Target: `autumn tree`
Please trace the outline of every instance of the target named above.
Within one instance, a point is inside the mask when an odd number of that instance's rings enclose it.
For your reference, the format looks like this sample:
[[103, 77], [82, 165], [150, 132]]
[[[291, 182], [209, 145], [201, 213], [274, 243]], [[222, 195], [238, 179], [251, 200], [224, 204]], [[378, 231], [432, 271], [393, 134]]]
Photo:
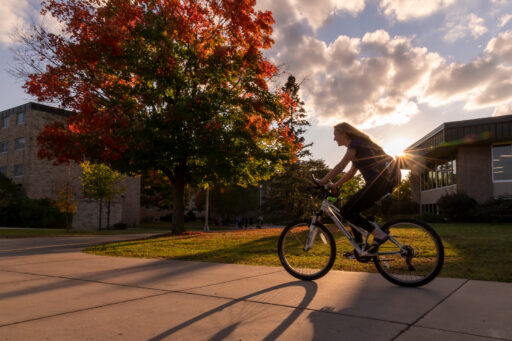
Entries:
[[65, 30], [59, 34], [37, 26], [29, 33], [21, 36], [21, 64], [29, 66], [25, 89], [40, 101], [55, 102], [76, 113], [68, 118], [65, 124], [56, 123], [46, 128], [39, 138], [40, 148], [39, 156], [61, 163], [71, 160], [82, 162], [84, 158], [105, 163], [122, 173], [139, 174], [148, 171], [162, 171], [173, 185], [173, 232], [183, 232], [184, 205], [183, 198], [185, 185], [232, 182], [242, 185], [254, 184], [280, 170], [301, 146], [285, 123], [293, 100], [287, 92], [269, 87], [269, 82], [277, 72], [277, 68], [263, 57], [262, 52], [273, 44], [271, 37], [273, 20], [271, 13], [254, 11], [255, 0], [42, 0], [42, 13], [52, 15]]

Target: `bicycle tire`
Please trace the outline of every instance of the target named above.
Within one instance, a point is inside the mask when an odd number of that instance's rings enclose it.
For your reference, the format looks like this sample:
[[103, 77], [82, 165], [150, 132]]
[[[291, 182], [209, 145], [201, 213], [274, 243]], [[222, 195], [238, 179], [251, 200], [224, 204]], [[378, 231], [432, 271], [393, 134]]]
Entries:
[[[334, 239], [330, 231], [323, 225], [319, 223], [314, 223], [318, 229], [318, 233], [311, 250], [305, 251], [302, 249], [305, 245], [309, 231], [309, 223], [303, 222], [296, 222], [284, 228], [279, 238], [278, 245], [278, 253], [281, 263], [286, 271], [296, 278], [303, 280], [314, 280], [320, 278], [329, 272], [333, 265], [336, 257], [336, 247]], [[320, 238], [322, 234], [326, 239]]]
[[[416, 287], [424, 285], [433, 280], [441, 272], [444, 262], [444, 247], [441, 239], [432, 227], [424, 222], [414, 219], [397, 219], [382, 226], [382, 230], [386, 231], [389, 235], [393, 237], [403, 245], [407, 245], [408, 249], [407, 255], [393, 255], [392, 265], [388, 264], [392, 256], [388, 255], [378, 255], [373, 258], [375, 267], [381, 275], [391, 283], [406, 287]], [[397, 246], [389, 240], [379, 247], [379, 252], [391, 251], [394, 249], [398, 250]], [[405, 260], [411, 256], [409, 263]], [[431, 252], [435, 252], [434, 256]]]

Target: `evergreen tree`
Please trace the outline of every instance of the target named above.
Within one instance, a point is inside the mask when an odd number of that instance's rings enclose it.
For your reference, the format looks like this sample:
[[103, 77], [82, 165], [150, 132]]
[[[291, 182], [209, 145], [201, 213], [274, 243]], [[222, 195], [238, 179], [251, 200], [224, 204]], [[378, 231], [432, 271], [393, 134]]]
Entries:
[[306, 120], [307, 115], [304, 107], [304, 103], [299, 96], [300, 84], [296, 83], [296, 78], [292, 75], [290, 75], [282, 90], [285, 94], [286, 92], [290, 98], [292, 104], [288, 106], [289, 113], [289, 117], [284, 121], [284, 125], [289, 129], [297, 141], [303, 147], [295, 153], [298, 159], [308, 156], [311, 156], [311, 152], [307, 149], [313, 145], [313, 143], [305, 144], [304, 145], [305, 139], [303, 135], [306, 131], [306, 127], [312, 125]]

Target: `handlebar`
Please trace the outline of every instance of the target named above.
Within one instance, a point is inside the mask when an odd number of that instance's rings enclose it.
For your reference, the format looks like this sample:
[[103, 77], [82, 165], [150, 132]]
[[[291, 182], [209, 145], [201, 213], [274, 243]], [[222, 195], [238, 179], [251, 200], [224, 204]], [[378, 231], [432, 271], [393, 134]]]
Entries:
[[[319, 181], [319, 179], [315, 178], [313, 174], [311, 174], [312, 180], [316, 187], [321, 189], [324, 199], [328, 196], [331, 195], [336, 194], [336, 190], [334, 190], [330, 188], [327, 187], [327, 185], [321, 185]], [[332, 182], [330, 180], [328, 184], [332, 184]]]

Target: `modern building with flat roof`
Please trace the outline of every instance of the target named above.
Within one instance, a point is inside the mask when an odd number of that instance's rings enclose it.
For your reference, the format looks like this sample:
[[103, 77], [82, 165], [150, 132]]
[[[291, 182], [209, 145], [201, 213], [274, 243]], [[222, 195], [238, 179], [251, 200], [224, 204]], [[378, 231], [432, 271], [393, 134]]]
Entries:
[[411, 169], [411, 183], [412, 199], [420, 204], [420, 211], [438, 213], [437, 201], [446, 193], [461, 192], [465, 193], [480, 203], [484, 202], [493, 198], [506, 197], [512, 197], [512, 115], [503, 116], [444, 123], [413, 144], [405, 150], [405, 168]]
[[[31, 102], [0, 112], [0, 172], [7, 176], [20, 186], [29, 198], [37, 199], [42, 198], [56, 199], [58, 191], [68, 184], [73, 188], [74, 198], [78, 203], [78, 208], [73, 218], [72, 228], [98, 228], [99, 216], [99, 202], [84, 197], [80, 179], [82, 172], [81, 166], [73, 162], [68, 165], [54, 165], [52, 161], [38, 159], [37, 155], [39, 147], [37, 143], [37, 137], [45, 126], [56, 121], [63, 121], [73, 112]], [[140, 218], [140, 177], [126, 177], [124, 183], [125, 191], [116, 197], [111, 204], [111, 212], [110, 221], [112, 225], [116, 223], [124, 223], [130, 226], [138, 226]], [[102, 217], [103, 227], [106, 222], [106, 207], [104, 207]]]

